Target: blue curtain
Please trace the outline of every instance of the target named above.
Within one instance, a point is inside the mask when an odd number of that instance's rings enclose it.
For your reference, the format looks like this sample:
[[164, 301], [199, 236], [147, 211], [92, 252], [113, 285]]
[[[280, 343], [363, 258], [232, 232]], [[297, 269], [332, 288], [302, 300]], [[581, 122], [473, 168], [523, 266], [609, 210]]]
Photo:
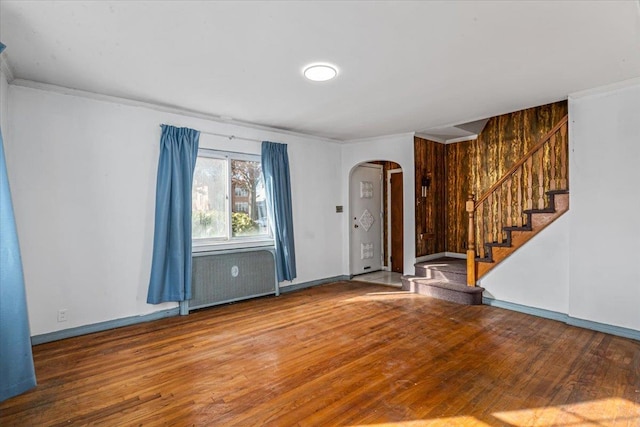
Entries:
[[[6, 166], [1, 129], [0, 130], [0, 402], [36, 386], [36, 380], [32, 352], [22, 265], [9, 185]], [[6, 47], [0, 42], [0, 54]]]
[[172, 301], [185, 301], [191, 299], [192, 249], [191, 218], [192, 184], [199, 143], [199, 132], [192, 129], [162, 125], [162, 134], [160, 144], [160, 154], [157, 178], [154, 239], [152, 265], [147, 301], [151, 304]]
[[286, 144], [281, 144], [264, 141], [262, 145], [262, 167], [265, 184], [268, 214], [271, 221], [271, 227], [275, 242], [276, 256], [276, 265], [278, 281], [293, 280], [296, 276], [296, 268], [290, 183], [289, 163]]

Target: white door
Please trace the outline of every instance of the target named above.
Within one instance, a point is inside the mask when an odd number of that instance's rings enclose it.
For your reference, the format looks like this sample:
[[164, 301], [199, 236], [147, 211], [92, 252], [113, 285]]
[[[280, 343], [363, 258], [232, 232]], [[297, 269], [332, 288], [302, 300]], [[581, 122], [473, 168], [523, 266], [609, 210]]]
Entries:
[[383, 170], [381, 165], [364, 164], [355, 168], [352, 174], [350, 182], [350, 225], [351, 229], [350, 246], [351, 274], [355, 275], [380, 270], [382, 266], [382, 254], [381, 250], [382, 244], [382, 180]]

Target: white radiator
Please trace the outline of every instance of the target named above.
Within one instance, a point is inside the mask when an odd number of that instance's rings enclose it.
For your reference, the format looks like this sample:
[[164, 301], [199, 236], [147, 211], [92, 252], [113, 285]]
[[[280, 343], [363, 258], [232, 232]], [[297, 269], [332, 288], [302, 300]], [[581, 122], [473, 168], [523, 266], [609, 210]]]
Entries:
[[187, 302], [189, 310], [272, 294], [279, 295], [279, 290], [276, 276], [274, 251], [270, 248], [260, 249], [251, 248], [251, 249], [194, 253], [192, 267], [192, 298]]

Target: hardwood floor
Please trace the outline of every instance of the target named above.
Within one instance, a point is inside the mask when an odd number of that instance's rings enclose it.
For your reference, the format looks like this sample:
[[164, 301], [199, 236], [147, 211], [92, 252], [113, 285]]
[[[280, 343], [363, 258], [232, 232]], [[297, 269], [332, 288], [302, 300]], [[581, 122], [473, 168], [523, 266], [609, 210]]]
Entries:
[[464, 306], [404, 292], [394, 288], [358, 282], [340, 282], [306, 290], [199, 311], [183, 317], [176, 317], [36, 346], [34, 351], [38, 388], [0, 404], [0, 426], [81, 425], [115, 425], [300, 426], [363, 425], [567, 426], [592, 425], [640, 426], [640, 342], [630, 340], [488, 306]]

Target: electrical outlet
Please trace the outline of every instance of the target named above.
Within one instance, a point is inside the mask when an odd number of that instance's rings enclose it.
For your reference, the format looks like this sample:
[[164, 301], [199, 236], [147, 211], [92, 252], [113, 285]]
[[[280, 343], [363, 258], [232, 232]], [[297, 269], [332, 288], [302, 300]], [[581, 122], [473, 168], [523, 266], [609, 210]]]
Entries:
[[67, 309], [60, 309], [58, 312], [57, 321], [60, 322], [66, 322], [67, 320]]

